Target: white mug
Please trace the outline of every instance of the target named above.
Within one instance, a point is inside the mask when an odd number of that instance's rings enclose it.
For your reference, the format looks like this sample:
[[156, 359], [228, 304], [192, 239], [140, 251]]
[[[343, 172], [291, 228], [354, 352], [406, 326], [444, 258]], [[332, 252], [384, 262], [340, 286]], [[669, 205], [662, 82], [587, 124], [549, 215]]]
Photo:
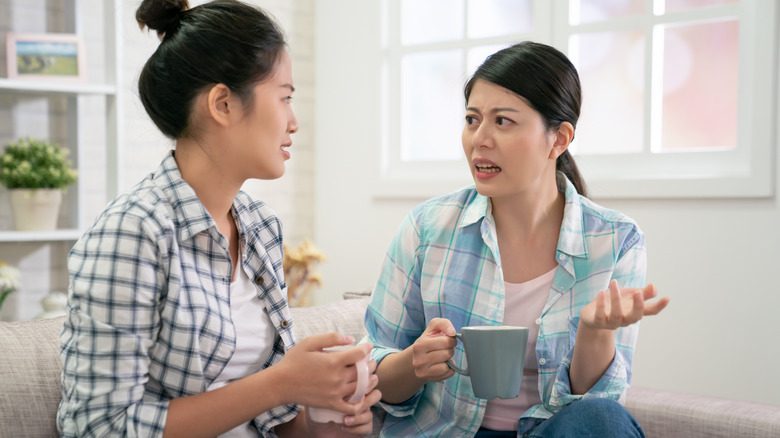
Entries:
[[[347, 403], [356, 403], [361, 401], [368, 391], [370, 379], [369, 378], [369, 355], [367, 355], [354, 364], [357, 371], [357, 383], [355, 392], [347, 399]], [[330, 422], [339, 423], [343, 423], [343, 418], [346, 414], [342, 412], [326, 408], [308, 407], [307, 410], [309, 418], [313, 421], [319, 423], [326, 423]], [[350, 345], [348, 346], [340, 346], [327, 348], [322, 351], [341, 351], [355, 347]]]

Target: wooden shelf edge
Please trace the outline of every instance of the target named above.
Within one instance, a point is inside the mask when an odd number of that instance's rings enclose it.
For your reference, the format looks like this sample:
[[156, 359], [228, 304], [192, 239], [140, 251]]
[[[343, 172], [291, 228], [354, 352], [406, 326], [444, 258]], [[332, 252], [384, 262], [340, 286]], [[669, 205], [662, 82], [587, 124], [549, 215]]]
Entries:
[[22, 93], [52, 94], [78, 95], [83, 94], [106, 95], [114, 95], [117, 91], [117, 86], [108, 84], [96, 84], [72, 82], [51, 82], [0, 78], [0, 90]]
[[0, 243], [29, 242], [44, 242], [67, 241], [76, 241], [81, 237], [82, 232], [76, 229], [60, 229], [62, 230], [44, 231], [0, 231]]

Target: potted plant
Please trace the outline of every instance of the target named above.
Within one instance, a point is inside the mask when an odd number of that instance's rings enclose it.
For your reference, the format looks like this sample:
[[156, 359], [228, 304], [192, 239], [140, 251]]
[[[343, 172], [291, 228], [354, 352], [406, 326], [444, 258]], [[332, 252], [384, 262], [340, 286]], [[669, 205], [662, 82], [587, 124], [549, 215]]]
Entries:
[[71, 163], [68, 157], [69, 151], [52, 142], [27, 137], [8, 144], [0, 155], [0, 184], [7, 187], [16, 230], [24, 231], [35, 230], [51, 230], [56, 229], [57, 218], [63, 191], [77, 179], [77, 172], [71, 168]]

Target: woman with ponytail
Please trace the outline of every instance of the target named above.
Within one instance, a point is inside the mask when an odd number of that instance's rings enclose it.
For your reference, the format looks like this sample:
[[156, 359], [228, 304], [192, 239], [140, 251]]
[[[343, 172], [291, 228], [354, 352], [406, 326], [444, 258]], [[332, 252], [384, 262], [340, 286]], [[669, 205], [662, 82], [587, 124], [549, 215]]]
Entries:
[[[574, 137], [581, 106], [580, 82], [575, 68], [562, 52], [543, 44], [524, 42], [504, 49], [487, 58], [465, 85], [465, 120], [461, 142], [476, 185], [420, 204], [406, 217], [390, 247], [365, 318], [382, 394], [381, 405], [387, 412], [381, 436], [574, 437], [643, 437], [640, 426], [622, 405], [630, 383], [632, 361], [640, 318], [659, 313], [668, 303], [668, 298], [649, 301], [657, 295], [653, 285], [645, 285], [646, 259], [644, 235], [632, 219], [588, 200], [584, 182], [567, 148]], [[453, 337], [463, 326], [521, 325], [530, 328], [520, 392], [517, 398], [484, 400], [475, 397], [469, 379], [456, 376], [446, 362], [451, 360], [463, 367], [464, 351]]]
[[[371, 375], [368, 395], [355, 404], [344, 400], [357, 389], [355, 363], [369, 354], [370, 344], [330, 353], [324, 348], [351, 344], [352, 339], [331, 333], [295, 341], [284, 279], [281, 223], [270, 208], [239, 189], [248, 178], [275, 179], [283, 175], [297, 121], [290, 105], [294, 89], [290, 59], [282, 32], [264, 11], [233, 0], [214, 1], [189, 9], [186, 0], [143, 0], [135, 16], [140, 25], [156, 32], [162, 42], [143, 68], [139, 80], [139, 96], [150, 118], [175, 145], [157, 168], [131, 190], [113, 201], [69, 252], [68, 316], [61, 335], [62, 397], [56, 422], [62, 436], [216, 437], [341, 436], [370, 433], [372, 426], [371, 406], [379, 400], [376, 375]], [[343, 425], [321, 425], [308, 422], [302, 404], [344, 412]]]

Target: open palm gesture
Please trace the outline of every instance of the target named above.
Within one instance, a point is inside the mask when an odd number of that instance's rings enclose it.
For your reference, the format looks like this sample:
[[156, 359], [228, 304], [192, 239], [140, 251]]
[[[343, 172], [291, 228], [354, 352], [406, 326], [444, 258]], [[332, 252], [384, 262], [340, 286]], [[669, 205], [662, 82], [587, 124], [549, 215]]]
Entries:
[[588, 304], [582, 310], [580, 314], [580, 323], [592, 329], [601, 329], [612, 330], [630, 325], [640, 320], [644, 317], [658, 314], [666, 307], [671, 298], [665, 297], [653, 302], [647, 301], [657, 296], [657, 290], [652, 283], [643, 288], [630, 288], [620, 289], [616, 280], [612, 279], [609, 285], [609, 290], [603, 290]]

